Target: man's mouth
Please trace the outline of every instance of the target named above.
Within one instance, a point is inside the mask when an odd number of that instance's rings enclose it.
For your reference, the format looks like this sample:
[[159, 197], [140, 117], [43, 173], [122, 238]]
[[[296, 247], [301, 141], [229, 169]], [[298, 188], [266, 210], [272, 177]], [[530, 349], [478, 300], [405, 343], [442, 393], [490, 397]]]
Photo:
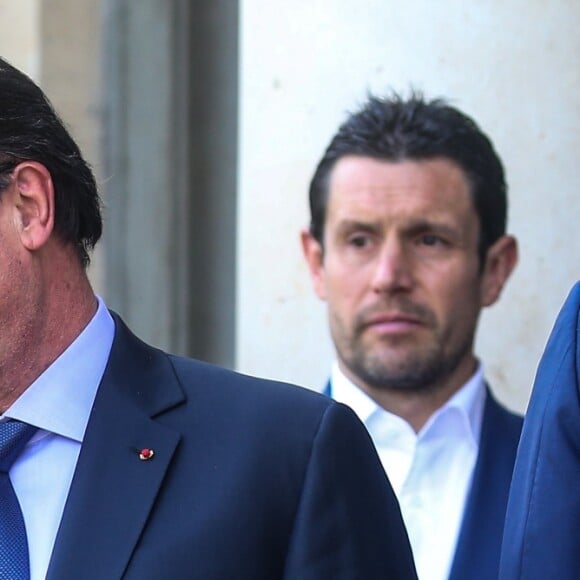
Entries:
[[417, 316], [411, 315], [406, 313], [394, 312], [395, 313], [374, 314], [363, 322], [363, 329], [371, 328], [382, 333], [393, 333], [410, 332], [424, 325], [424, 322]]

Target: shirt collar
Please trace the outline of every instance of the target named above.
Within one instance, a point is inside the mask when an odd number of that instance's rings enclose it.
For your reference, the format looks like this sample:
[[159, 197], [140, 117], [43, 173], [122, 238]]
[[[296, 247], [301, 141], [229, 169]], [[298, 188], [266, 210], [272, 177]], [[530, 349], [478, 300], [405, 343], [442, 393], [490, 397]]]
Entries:
[[[480, 361], [475, 372], [470, 378], [450, 399], [431, 416], [418, 435], [420, 437], [433, 430], [435, 425], [442, 423], [441, 419], [455, 414], [459, 416], [464, 429], [468, 432], [476, 446], [479, 441], [486, 393], [483, 366]], [[366, 425], [373, 416], [380, 414], [387, 417], [393, 425], [399, 423], [404, 420], [384, 409], [346, 377], [340, 369], [337, 361], [335, 361], [332, 368], [331, 377], [331, 394], [334, 399], [350, 406], [362, 422]]]
[[331, 376], [331, 394], [332, 398], [349, 406], [357, 415], [362, 422], [366, 424], [371, 415], [378, 409], [382, 408], [361, 389], [356, 386], [353, 382], [349, 380], [341, 370], [337, 361], [335, 361], [332, 367]]
[[102, 299], [97, 297], [98, 305], [97, 311], [86, 327], [61, 355], [45, 370], [11, 406], [4, 415], [30, 424], [50, 432], [81, 442], [83, 438], [96, 393], [107, 363], [114, 336], [114, 322]]

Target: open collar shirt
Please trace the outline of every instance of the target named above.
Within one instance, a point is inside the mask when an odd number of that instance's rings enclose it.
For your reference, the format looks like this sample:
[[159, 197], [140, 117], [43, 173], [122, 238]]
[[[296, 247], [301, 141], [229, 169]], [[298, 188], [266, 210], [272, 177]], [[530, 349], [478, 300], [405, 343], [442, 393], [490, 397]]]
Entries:
[[26, 528], [29, 548], [31, 580], [43, 580], [46, 576], [52, 551], [96, 393], [107, 363], [114, 336], [114, 320], [99, 297], [97, 312], [79, 336], [6, 411], [0, 420], [15, 419], [31, 424], [39, 428], [11, 468], [10, 477], [22, 510]]
[[333, 398], [350, 406], [368, 429], [399, 502], [411, 544], [418, 574], [419, 580], [446, 580], [450, 573], [465, 506], [477, 457], [486, 392], [482, 366], [480, 365], [470, 380], [433, 414], [418, 433], [403, 419], [383, 409], [344, 375], [335, 362], [331, 378], [331, 394]]

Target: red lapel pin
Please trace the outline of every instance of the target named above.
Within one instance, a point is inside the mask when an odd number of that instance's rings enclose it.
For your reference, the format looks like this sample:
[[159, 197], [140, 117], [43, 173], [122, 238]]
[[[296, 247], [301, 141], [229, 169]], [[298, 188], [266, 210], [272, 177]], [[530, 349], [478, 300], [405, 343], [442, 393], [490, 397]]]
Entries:
[[140, 450], [139, 455], [139, 459], [143, 461], [146, 461], [152, 459], [154, 455], [154, 450], [149, 448], [144, 448]]

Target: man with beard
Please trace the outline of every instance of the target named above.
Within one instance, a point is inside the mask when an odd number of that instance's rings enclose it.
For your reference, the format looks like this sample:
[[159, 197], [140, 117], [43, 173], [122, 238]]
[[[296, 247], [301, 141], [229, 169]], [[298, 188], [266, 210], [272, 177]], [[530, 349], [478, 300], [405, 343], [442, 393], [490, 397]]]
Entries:
[[505, 507], [522, 420], [496, 403], [484, 379], [482, 363], [474, 355], [474, 338], [481, 308], [494, 304], [517, 262], [517, 241], [506, 233], [507, 198], [503, 167], [490, 141], [474, 121], [442, 100], [427, 101], [417, 93], [406, 99], [396, 95], [383, 99], [372, 97], [343, 123], [321, 159], [310, 185], [311, 226], [302, 233], [302, 246], [317, 296], [327, 302], [330, 329], [337, 355], [326, 393], [352, 407], [368, 428], [400, 503], [421, 580], [497, 579]]

